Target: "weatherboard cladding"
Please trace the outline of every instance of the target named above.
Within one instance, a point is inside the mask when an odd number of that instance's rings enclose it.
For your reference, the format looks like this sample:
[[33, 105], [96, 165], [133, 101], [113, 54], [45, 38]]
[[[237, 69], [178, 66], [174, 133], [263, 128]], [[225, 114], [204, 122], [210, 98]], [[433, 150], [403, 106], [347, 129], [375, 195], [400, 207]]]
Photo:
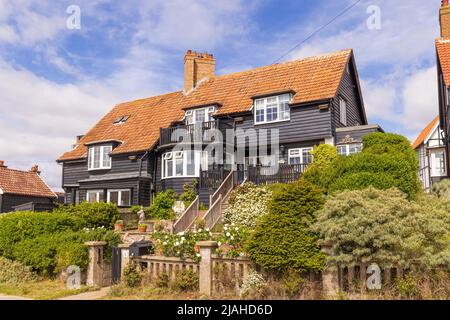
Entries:
[[51, 203], [53, 199], [46, 197], [41, 197], [31, 196], [21, 195], [5, 194], [1, 196], [2, 202], [2, 212], [9, 212], [14, 211], [14, 207], [28, 203], [32, 202], [41, 203]]

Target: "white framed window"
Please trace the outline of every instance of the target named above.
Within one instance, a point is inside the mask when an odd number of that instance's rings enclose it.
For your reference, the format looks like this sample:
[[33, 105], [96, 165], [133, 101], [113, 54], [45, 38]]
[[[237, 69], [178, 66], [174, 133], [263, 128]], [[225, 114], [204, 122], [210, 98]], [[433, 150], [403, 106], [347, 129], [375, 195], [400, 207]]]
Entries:
[[288, 154], [288, 163], [292, 165], [297, 164], [303, 164], [307, 165], [311, 163], [312, 163], [312, 155], [311, 153], [313, 149], [312, 147], [307, 147], [309, 148], [301, 148], [289, 149]]
[[87, 202], [92, 203], [100, 202], [104, 201], [104, 191], [102, 190], [88, 190], [86, 194], [86, 198]]
[[116, 190], [108, 190], [107, 198], [107, 202], [114, 203], [118, 206], [121, 207], [127, 207], [131, 206], [131, 190], [129, 189], [118, 189]]
[[112, 146], [110, 145], [104, 145], [100, 146], [94, 146], [89, 148], [88, 157], [88, 170], [109, 169], [111, 168], [111, 159], [110, 154], [112, 151]]
[[431, 176], [436, 177], [444, 176], [446, 175], [446, 171], [445, 156], [443, 151], [432, 151], [430, 155], [431, 155]]
[[339, 99], [340, 113], [340, 121], [343, 125], [347, 125], [347, 102], [344, 98], [340, 97]]
[[162, 168], [161, 166], [162, 174], [162, 179], [168, 178], [187, 177], [199, 177], [200, 166], [202, 151], [192, 150], [185, 150], [183, 151], [170, 152], [163, 154], [162, 159]]
[[217, 109], [213, 106], [209, 107], [201, 108], [198, 109], [188, 110], [185, 113], [185, 121], [187, 125], [197, 124], [198, 123], [209, 122], [213, 121], [213, 115], [216, 110]]
[[255, 100], [254, 105], [254, 118], [255, 124], [274, 123], [272, 122], [286, 121], [290, 120], [290, 108], [289, 103], [291, 99], [291, 94], [284, 94], [282, 95], [276, 96], [258, 99]]
[[338, 155], [343, 156], [347, 156], [361, 152], [363, 147], [362, 143], [353, 143], [355, 144], [338, 145], [337, 148]]

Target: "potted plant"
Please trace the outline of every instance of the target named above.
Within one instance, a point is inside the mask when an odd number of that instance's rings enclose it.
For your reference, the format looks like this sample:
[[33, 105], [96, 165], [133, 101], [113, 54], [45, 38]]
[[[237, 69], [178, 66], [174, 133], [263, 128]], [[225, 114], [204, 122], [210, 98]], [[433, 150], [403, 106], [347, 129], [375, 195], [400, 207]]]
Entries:
[[141, 223], [140, 223], [138, 227], [138, 231], [142, 233], [145, 233], [147, 230], [147, 224]]
[[123, 230], [124, 222], [123, 220], [117, 220], [114, 225], [114, 230], [117, 231], [121, 231]]

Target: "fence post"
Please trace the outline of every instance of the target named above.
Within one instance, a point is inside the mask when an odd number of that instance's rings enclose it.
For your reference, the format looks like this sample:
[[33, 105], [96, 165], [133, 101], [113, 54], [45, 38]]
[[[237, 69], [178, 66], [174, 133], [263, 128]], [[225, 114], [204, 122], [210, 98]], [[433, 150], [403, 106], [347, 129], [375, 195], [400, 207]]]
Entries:
[[87, 271], [87, 286], [94, 286], [103, 287], [103, 278], [104, 260], [103, 253], [104, 247], [108, 244], [103, 241], [94, 241], [92, 242], [86, 242], [85, 244], [88, 248], [89, 259], [89, 263]]
[[[327, 265], [325, 269], [322, 272], [322, 283], [323, 291], [324, 295], [328, 297], [332, 297], [336, 295], [339, 290], [339, 283], [338, 270], [337, 266], [331, 266]], [[327, 256], [332, 254], [332, 248], [331, 244], [322, 245], [322, 250]]]
[[212, 296], [212, 290], [213, 286], [212, 281], [213, 268], [212, 257], [213, 251], [218, 247], [218, 243], [215, 241], [201, 241], [196, 243], [200, 250], [200, 254], [201, 258], [199, 270], [199, 284], [200, 294], [203, 294], [207, 296]]
[[119, 244], [118, 246], [120, 250], [121, 261], [120, 262], [121, 270], [120, 275], [122, 276], [125, 268], [130, 262], [130, 244]]

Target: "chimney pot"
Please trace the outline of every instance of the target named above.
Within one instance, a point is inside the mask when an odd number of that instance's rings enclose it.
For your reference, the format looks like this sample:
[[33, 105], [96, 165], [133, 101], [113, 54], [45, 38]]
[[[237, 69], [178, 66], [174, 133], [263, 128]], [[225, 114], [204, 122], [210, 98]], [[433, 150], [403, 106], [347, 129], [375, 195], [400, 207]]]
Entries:
[[39, 166], [38, 165], [34, 165], [31, 169], [30, 171], [35, 173], [39, 174], [42, 172], [39, 170]]
[[442, 8], [444, 6], [448, 6], [449, 4], [448, 0], [442, 0], [441, 3]]

